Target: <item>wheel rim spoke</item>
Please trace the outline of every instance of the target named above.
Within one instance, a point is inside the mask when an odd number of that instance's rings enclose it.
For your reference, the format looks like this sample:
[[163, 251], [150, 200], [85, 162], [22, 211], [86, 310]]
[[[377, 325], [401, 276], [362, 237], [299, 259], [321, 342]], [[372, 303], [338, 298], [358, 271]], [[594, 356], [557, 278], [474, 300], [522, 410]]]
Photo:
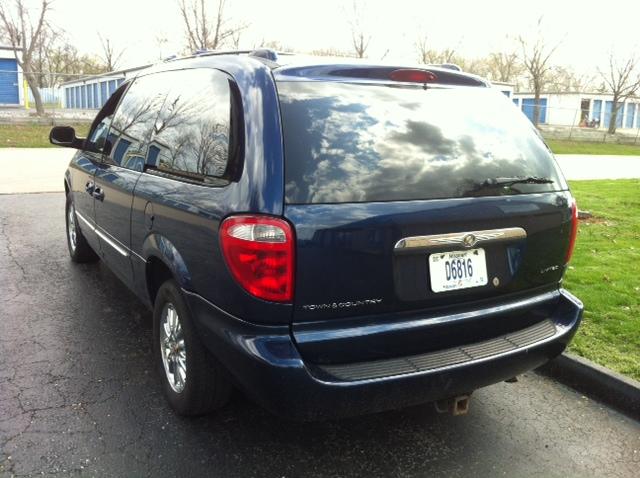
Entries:
[[172, 389], [178, 393], [182, 392], [186, 383], [187, 375], [187, 368], [186, 347], [179, 316], [176, 310], [172, 304], [168, 303], [163, 310], [160, 329], [160, 336], [161, 356], [167, 379]]
[[69, 241], [73, 250], [75, 250], [76, 246], [77, 237], [75, 219], [75, 210], [73, 205], [69, 206], [68, 219], [68, 231]]

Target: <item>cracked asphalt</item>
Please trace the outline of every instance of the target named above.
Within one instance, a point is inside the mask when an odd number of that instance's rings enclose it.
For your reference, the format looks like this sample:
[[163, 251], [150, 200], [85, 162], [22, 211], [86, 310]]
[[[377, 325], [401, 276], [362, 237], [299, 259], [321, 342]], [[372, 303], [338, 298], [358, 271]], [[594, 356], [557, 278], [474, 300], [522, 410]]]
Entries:
[[151, 315], [103, 264], [75, 266], [68, 260], [64, 232], [64, 194], [0, 195], [0, 301], [3, 307], [0, 322], [0, 476], [222, 476], [226, 477], [371, 476], [542, 476], [638, 476], [640, 465], [640, 424], [551, 380], [530, 372], [514, 384], [499, 384], [474, 393], [469, 414], [461, 418], [436, 414], [429, 405], [333, 422], [309, 423], [286, 422], [271, 415], [237, 393], [232, 404], [214, 415], [196, 419], [179, 418], [166, 406], [151, 361]]

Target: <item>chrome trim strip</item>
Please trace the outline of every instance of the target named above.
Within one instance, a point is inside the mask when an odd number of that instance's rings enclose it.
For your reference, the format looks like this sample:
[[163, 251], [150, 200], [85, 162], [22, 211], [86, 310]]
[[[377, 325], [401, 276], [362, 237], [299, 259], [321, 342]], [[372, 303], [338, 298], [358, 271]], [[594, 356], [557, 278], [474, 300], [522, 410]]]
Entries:
[[419, 249], [435, 249], [453, 245], [457, 245], [468, 248], [481, 244], [511, 241], [527, 238], [526, 231], [520, 227], [509, 228], [452, 233], [421, 236], [414, 236], [401, 239], [395, 244], [394, 249], [397, 252]]
[[[90, 221], [76, 211], [76, 216], [84, 223], [100, 238], [112, 247], [119, 253], [125, 257], [129, 257], [130, 254], [124, 246], [118, 244], [116, 239], [109, 237], [108, 233], [102, 231], [96, 226], [90, 223]], [[146, 262], [146, 260], [141, 256], [132, 251], [131, 252], [135, 257], [139, 258], [141, 261]]]
[[115, 242], [117, 240], [108, 237], [107, 233], [102, 231], [96, 227], [95, 232], [99, 238], [103, 240], [113, 248], [119, 253], [125, 257], [128, 257], [129, 255], [128, 251], [122, 246], [121, 246]]
[[145, 263], [147, 262], [145, 258], [135, 252], [136, 251], [130, 250], [132, 257], [136, 257], [137, 258], [141, 261]]
[[75, 213], [77, 218], [79, 219], [89, 227], [91, 231], [95, 231], [95, 226], [88, 221], [90, 220], [87, 219], [81, 214], [76, 210]]

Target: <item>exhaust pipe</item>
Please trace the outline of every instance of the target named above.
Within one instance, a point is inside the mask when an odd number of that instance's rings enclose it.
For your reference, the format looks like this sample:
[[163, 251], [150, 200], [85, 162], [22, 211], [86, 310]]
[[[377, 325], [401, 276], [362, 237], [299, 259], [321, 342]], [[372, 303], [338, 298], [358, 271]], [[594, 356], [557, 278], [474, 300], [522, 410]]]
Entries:
[[435, 408], [438, 413], [450, 413], [454, 416], [458, 416], [467, 414], [469, 409], [470, 401], [470, 394], [462, 395], [441, 400], [435, 402]]

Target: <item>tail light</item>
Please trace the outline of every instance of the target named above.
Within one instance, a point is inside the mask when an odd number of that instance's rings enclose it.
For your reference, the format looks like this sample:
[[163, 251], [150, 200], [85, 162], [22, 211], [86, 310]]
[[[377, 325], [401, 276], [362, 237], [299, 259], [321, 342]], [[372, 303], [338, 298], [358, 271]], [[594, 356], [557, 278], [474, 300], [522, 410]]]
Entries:
[[226, 218], [220, 226], [220, 241], [226, 263], [235, 280], [250, 294], [261, 299], [279, 302], [291, 302], [293, 298], [294, 270], [294, 240], [293, 231], [289, 223], [282, 219], [272, 217], [255, 215], [239, 215]]
[[572, 199], [571, 208], [571, 227], [569, 247], [566, 256], [565, 263], [569, 263], [572, 256], [575, 244], [578, 228], [578, 210], [577, 205], [575, 199]]

